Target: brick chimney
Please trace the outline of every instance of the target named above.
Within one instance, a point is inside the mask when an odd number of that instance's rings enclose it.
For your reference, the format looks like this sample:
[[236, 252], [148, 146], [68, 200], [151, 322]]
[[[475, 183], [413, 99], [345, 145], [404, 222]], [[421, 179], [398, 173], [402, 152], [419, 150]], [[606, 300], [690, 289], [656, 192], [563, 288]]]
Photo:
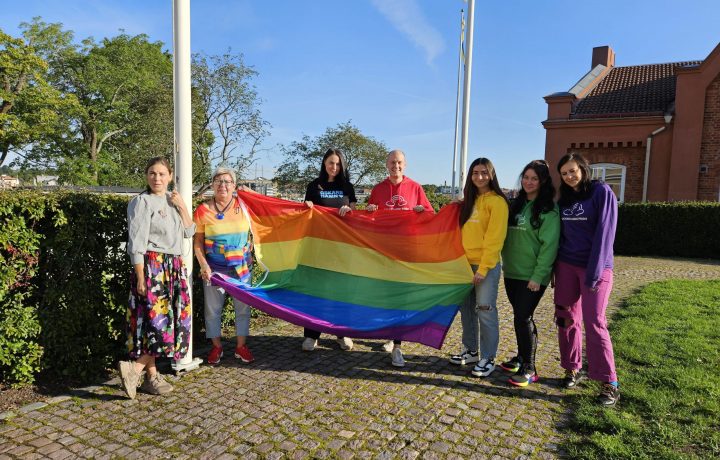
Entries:
[[594, 47], [592, 54], [592, 62], [591, 69], [596, 67], [599, 63], [607, 67], [614, 67], [615, 61], [615, 54], [611, 47], [607, 46], [603, 46], [599, 47]]

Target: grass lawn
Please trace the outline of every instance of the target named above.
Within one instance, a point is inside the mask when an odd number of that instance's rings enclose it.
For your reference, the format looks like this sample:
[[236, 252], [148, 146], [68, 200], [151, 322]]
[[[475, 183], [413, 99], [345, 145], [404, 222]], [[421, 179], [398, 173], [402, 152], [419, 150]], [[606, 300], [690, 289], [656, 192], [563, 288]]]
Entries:
[[603, 459], [615, 458], [680, 459], [720, 458], [720, 280], [710, 281], [668, 281], [651, 284], [629, 299], [613, 318], [610, 326], [621, 388], [621, 399], [614, 408], [602, 408], [594, 400], [599, 387], [587, 382], [573, 403], [571, 420], [567, 430], [568, 439], [563, 446], [570, 458]]

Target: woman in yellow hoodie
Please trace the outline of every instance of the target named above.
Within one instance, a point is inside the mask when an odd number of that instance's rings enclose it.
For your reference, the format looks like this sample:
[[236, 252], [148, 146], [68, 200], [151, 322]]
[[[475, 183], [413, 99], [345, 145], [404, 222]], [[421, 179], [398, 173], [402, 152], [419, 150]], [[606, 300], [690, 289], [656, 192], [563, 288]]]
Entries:
[[470, 166], [464, 189], [464, 199], [460, 204], [461, 208], [459, 222], [461, 227], [463, 246], [474, 273], [473, 282], [474, 288], [461, 306], [462, 336], [463, 348], [459, 354], [451, 356], [450, 362], [459, 365], [477, 363], [472, 370], [472, 375], [478, 377], [487, 377], [495, 370], [495, 362], [499, 341], [499, 325], [496, 305], [501, 268], [500, 255], [507, 232], [509, 204], [499, 185], [492, 162], [486, 158], [477, 158]]

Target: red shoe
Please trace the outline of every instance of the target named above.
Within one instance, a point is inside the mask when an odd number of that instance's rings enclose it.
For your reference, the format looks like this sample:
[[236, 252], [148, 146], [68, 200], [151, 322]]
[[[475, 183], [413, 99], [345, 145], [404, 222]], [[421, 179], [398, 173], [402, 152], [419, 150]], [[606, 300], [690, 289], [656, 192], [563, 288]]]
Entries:
[[218, 364], [223, 355], [223, 349], [221, 346], [216, 348], [214, 345], [208, 355], [207, 360], [208, 364], [215, 365], [213, 364]]
[[254, 361], [253, 355], [247, 346], [248, 345], [244, 345], [236, 348], [234, 353], [235, 357], [241, 360], [245, 363], [249, 363]]

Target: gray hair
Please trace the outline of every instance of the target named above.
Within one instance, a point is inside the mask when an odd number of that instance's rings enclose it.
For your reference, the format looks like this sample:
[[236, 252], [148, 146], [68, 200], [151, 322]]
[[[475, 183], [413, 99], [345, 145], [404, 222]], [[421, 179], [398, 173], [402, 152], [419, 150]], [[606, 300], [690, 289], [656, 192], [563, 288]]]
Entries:
[[234, 183], [236, 183], [236, 175], [235, 171], [227, 167], [223, 166], [218, 166], [214, 171], [212, 176], [212, 180], [213, 180], [218, 176], [228, 174], [226, 175], [230, 175]]
[[394, 149], [389, 152], [388, 153], [386, 157], [386, 162], [390, 157], [391, 156], [395, 154], [399, 154], [402, 155], [402, 156], [405, 161], [406, 157], [405, 154], [402, 150], [398, 149]]

